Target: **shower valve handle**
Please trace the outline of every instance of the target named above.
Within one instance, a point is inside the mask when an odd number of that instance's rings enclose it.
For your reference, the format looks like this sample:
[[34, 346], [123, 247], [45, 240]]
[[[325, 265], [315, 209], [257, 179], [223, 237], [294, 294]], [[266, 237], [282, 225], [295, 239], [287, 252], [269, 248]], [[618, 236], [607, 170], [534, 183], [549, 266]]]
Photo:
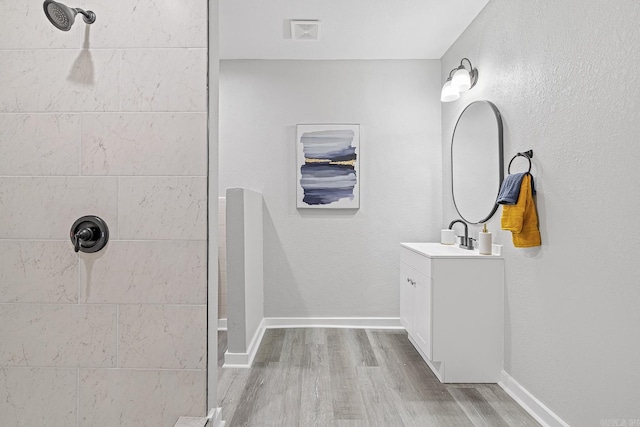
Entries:
[[75, 252], [94, 253], [103, 249], [107, 244], [109, 237], [109, 232], [107, 224], [100, 218], [96, 216], [90, 215], [79, 218], [73, 225], [70, 232], [70, 238]]
[[79, 252], [81, 240], [82, 241], [88, 242], [96, 240], [94, 237], [95, 235], [94, 230], [90, 227], [86, 227], [75, 233], [75, 237], [74, 248], [75, 252]]

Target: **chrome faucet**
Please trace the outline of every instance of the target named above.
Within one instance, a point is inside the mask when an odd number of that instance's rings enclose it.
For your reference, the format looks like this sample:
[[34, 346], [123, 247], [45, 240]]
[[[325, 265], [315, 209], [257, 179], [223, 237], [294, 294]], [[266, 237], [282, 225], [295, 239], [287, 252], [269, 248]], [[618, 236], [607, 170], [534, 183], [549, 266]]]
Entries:
[[458, 220], [454, 220], [450, 223], [448, 228], [451, 229], [455, 223], [462, 223], [464, 226], [464, 236], [457, 236], [460, 238], [460, 242], [459, 247], [464, 249], [473, 250], [474, 248], [473, 243], [474, 239], [468, 237], [468, 226], [466, 222], [460, 219], [456, 219]]

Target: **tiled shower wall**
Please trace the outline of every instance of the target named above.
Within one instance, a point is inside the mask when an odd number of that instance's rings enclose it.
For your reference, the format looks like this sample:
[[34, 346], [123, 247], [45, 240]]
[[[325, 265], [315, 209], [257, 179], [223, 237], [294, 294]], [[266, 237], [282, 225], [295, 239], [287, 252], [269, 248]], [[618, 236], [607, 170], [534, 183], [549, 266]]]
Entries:
[[[3, 23], [0, 29], [0, 426], [172, 426], [179, 415], [203, 415], [206, 410], [206, 309], [207, 7], [207, 1], [119, 0], [73, 4], [97, 13], [96, 23], [87, 27], [79, 15], [71, 32], [60, 32], [44, 17], [41, 0], [1, 4]], [[90, 214], [101, 216], [110, 226], [111, 240], [106, 249], [95, 255], [74, 254], [68, 231], [75, 219]]]

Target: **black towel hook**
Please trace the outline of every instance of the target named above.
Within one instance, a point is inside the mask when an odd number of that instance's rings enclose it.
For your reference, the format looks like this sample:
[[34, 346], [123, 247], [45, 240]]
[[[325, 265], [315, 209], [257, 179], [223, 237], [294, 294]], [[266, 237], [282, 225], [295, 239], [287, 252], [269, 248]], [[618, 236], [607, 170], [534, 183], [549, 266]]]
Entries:
[[524, 152], [519, 152], [515, 155], [513, 157], [510, 161], [508, 167], [508, 174], [510, 174], [510, 167], [513, 161], [518, 157], [524, 157], [528, 160], [529, 164], [529, 169], [526, 173], [530, 173], [532, 165], [531, 159], [533, 158], [533, 150], [529, 150]]

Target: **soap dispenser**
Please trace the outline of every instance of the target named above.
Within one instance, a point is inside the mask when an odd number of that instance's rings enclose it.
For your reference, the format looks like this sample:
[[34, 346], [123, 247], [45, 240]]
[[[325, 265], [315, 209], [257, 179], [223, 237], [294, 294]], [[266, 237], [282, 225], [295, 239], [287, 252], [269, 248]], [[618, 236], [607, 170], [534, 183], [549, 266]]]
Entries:
[[487, 227], [485, 222], [484, 226], [483, 231], [479, 233], [479, 253], [482, 255], [492, 255], [492, 233], [487, 231]]

